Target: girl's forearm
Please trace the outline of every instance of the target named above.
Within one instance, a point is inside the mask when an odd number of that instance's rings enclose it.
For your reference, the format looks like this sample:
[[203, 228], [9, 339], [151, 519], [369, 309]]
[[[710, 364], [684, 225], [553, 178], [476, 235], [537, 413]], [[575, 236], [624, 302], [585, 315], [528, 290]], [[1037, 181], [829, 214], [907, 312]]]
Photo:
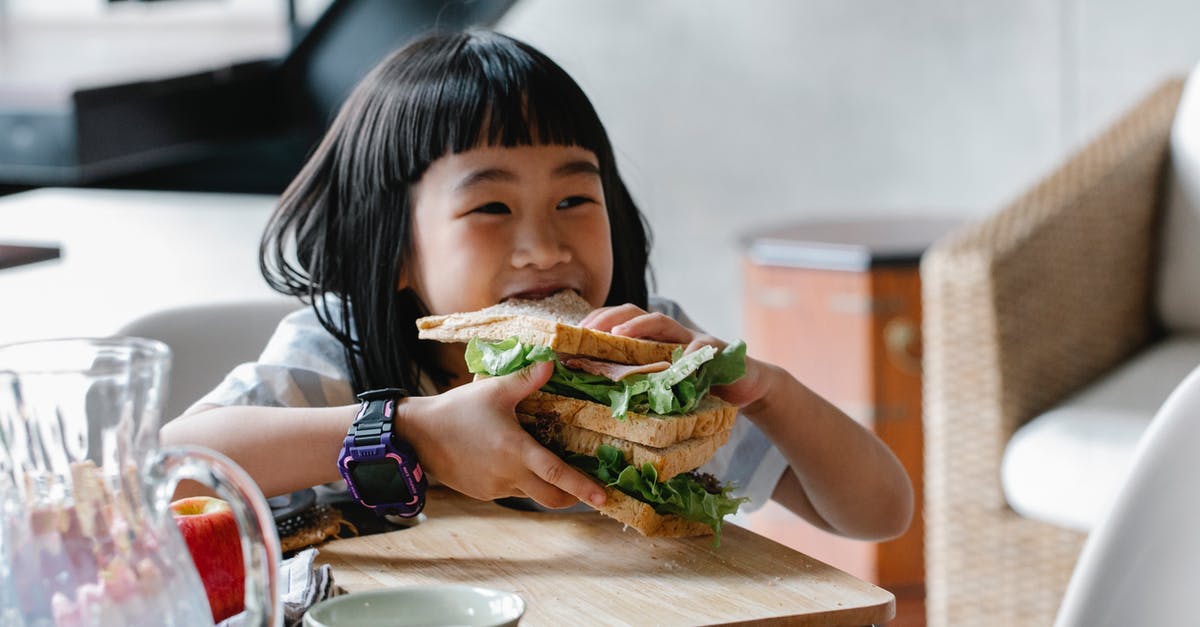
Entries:
[[864, 539], [882, 539], [902, 534], [911, 520], [913, 508], [912, 486], [903, 467], [895, 456], [877, 437], [781, 368], [755, 361], [750, 367], [763, 369], [761, 374], [766, 380], [765, 395], [744, 408], [744, 413], [766, 433], [786, 457], [802, 492], [787, 488], [791, 480], [786, 474], [775, 495], [800, 515], [819, 517], [814, 523], [846, 536]]
[[290, 408], [233, 406], [227, 407], [211, 406], [193, 411], [170, 422], [161, 429], [160, 438], [163, 445], [193, 444], [208, 447], [224, 454], [241, 466], [256, 482], [265, 495], [269, 497], [341, 479], [336, 466], [336, 459], [345, 435], [357, 412], [358, 406], [319, 408]]

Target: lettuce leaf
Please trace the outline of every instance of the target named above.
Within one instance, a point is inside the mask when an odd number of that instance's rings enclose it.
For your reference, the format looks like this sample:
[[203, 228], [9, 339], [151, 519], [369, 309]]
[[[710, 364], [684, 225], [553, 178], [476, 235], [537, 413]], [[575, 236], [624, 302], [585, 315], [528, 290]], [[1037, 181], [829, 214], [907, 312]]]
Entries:
[[647, 463], [640, 469], [626, 462], [620, 450], [608, 445], [599, 445], [594, 456], [571, 454], [565, 459], [610, 487], [614, 487], [626, 494], [649, 504], [657, 513], [667, 515], [673, 514], [685, 519], [702, 523], [712, 528], [715, 535], [714, 545], [719, 547], [724, 516], [737, 512], [741, 503], [748, 502], [748, 498], [733, 498], [728, 495], [733, 488], [726, 486], [715, 493], [710, 492], [690, 473], [683, 473], [660, 483], [655, 468]]
[[530, 346], [523, 344], [514, 336], [502, 341], [492, 343], [472, 338], [468, 343], [465, 360], [471, 373], [475, 374], [484, 373], [493, 376], [502, 376], [516, 372], [536, 362], [555, 360], [555, 351], [543, 346]]
[[542, 390], [547, 392], [609, 405], [615, 418], [623, 419], [629, 411], [667, 415], [685, 414], [693, 411], [713, 385], [729, 385], [745, 374], [745, 343], [740, 340], [719, 351], [714, 347], [706, 346], [686, 355], [677, 349], [670, 367], [662, 372], [632, 375], [617, 383], [605, 377], [569, 369], [558, 362], [554, 351], [546, 347], [522, 344], [515, 336], [499, 342], [489, 342], [472, 337], [466, 349], [466, 360], [470, 373], [497, 376], [510, 374], [537, 362], [555, 360], [555, 372]]

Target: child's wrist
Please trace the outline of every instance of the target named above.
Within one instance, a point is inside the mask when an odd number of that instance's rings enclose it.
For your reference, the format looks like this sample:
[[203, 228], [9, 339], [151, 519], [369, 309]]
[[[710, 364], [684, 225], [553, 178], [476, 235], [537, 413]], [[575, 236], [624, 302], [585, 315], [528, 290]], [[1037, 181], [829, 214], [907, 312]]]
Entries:
[[419, 439], [422, 430], [419, 424], [420, 407], [425, 400], [421, 397], [405, 397], [396, 404], [393, 419], [392, 429], [393, 437], [410, 444]]

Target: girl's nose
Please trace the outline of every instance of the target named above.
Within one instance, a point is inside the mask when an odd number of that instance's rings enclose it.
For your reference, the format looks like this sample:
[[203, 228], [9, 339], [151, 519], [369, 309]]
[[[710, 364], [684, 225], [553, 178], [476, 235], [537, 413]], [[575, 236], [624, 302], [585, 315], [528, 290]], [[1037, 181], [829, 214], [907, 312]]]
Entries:
[[571, 258], [570, 250], [553, 221], [538, 217], [530, 217], [523, 222], [517, 235], [512, 258], [513, 265], [518, 268], [531, 267], [538, 269], [549, 269], [559, 264], [568, 262]]

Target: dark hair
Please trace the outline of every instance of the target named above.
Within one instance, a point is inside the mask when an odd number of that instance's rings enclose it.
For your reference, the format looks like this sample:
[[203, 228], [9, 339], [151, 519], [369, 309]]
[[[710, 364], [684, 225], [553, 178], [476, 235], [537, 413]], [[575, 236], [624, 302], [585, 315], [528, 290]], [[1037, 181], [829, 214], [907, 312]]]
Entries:
[[343, 344], [355, 391], [399, 385], [416, 394], [422, 371], [443, 386], [450, 375], [438, 365], [430, 343], [418, 340], [414, 321], [429, 311], [411, 289], [396, 290], [411, 244], [410, 189], [435, 159], [482, 145], [516, 146], [533, 144], [574, 145], [592, 151], [598, 160], [609, 216], [614, 257], [613, 280], [606, 304], [632, 303], [646, 308], [650, 231], [617, 172], [613, 152], [597, 114], [579, 86], [552, 60], [527, 44], [490, 31], [427, 35], [401, 48], [376, 66], [353, 90], [318, 147], [285, 192], [263, 235], [260, 251], [261, 271], [272, 288], [310, 303], [322, 325]]

